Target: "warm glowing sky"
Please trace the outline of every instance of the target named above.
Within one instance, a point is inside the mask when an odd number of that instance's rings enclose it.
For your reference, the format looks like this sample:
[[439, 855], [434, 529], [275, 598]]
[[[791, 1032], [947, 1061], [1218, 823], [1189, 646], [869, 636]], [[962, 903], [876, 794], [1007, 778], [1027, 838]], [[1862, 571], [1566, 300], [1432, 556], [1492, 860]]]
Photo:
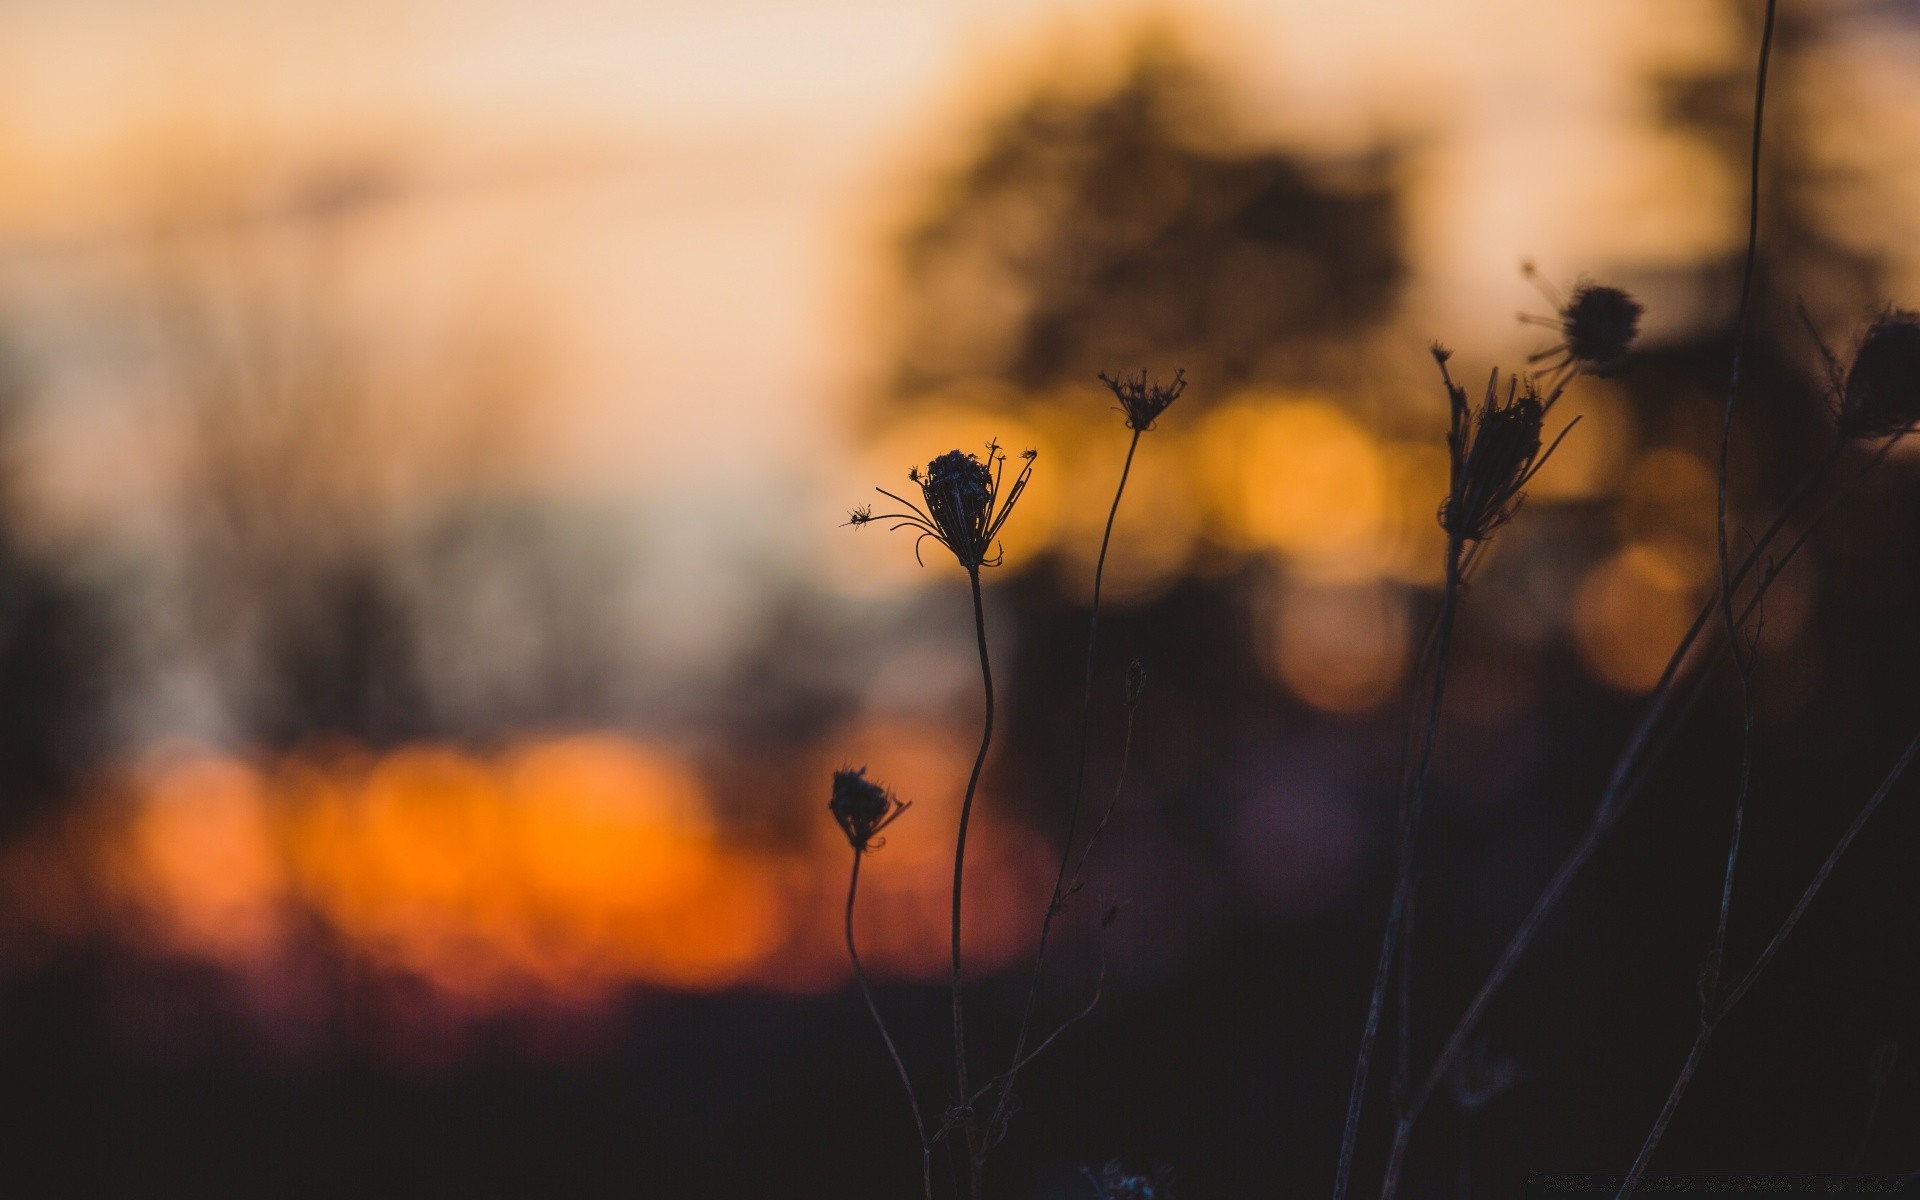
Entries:
[[[0, 295], [50, 363], [55, 397], [81, 397], [88, 353], [63, 342], [62, 321], [98, 319], [101, 292], [69, 291], [75, 277], [112, 288], [114, 255], [152, 214], [155, 179], [239, 178], [225, 212], [283, 205], [288, 180], [370, 163], [388, 173], [398, 196], [370, 222], [361, 286], [382, 327], [428, 338], [469, 320], [508, 324], [537, 348], [552, 435], [545, 475], [602, 490], [664, 494], [741, 533], [749, 497], [806, 495], [848, 453], [838, 398], [857, 390], [878, 218], [894, 210], [897, 182], [946, 152], [963, 115], [1075, 45], [1089, 58], [1144, 5], [1076, 0], [326, 0], [63, 0], [0, 6]], [[1221, 0], [1155, 8], [1191, 16], [1200, 49], [1236, 70], [1273, 125], [1332, 150], [1385, 130], [1422, 139], [1412, 235], [1419, 270], [1410, 302], [1471, 354], [1525, 344], [1508, 315], [1525, 300], [1513, 264], [1534, 254], [1556, 274], [1658, 263], [1730, 235], [1705, 199], [1729, 186], [1694, 149], [1649, 136], [1634, 73], [1724, 53], [1712, 6], [1684, 0], [1370, 0]], [[1915, 146], [1914, 39], [1882, 36], [1849, 73]], [[90, 462], [111, 458], [102, 418], [86, 421]], [[86, 470], [55, 484], [65, 500], [98, 487], [72, 485]]]

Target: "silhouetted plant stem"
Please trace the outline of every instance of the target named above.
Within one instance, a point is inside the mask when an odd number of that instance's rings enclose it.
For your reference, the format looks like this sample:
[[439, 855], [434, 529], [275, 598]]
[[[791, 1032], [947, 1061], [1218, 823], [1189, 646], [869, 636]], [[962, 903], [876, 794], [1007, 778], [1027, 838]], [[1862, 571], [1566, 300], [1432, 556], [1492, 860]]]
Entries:
[[1728, 539], [1728, 503], [1730, 451], [1758, 252], [1761, 154], [1766, 88], [1778, 0], [1766, 0], [1757, 67], [1750, 148], [1747, 240], [1721, 437], [1717, 484], [1716, 528], [1721, 610], [1727, 650], [1733, 661], [1740, 684], [1741, 704], [1740, 766], [1714, 936], [1702, 966], [1699, 983], [1700, 1023], [1696, 1037], [1664, 1104], [1628, 1173], [1619, 1195], [1629, 1196], [1641, 1179], [1703, 1055], [1717, 1023], [1720, 987], [1754, 755], [1754, 660], [1759, 645], [1743, 647], [1744, 623], [1736, 621]]
[[922, 1158], [923, 1194], [926, 1200], [932, 1200], [931, 1173], [931, 1144], [911, 1077], [898, 1051], [876, 1001], [856, 948], [853, 920], [863, 851], [855, 847], [844, 917], [844, 930], [846, 946], [858, 987], [902, 1082], [920, 1145]]
[[[1143, 430], [1136, 427], [1132, 434], [1106, 521], [1095, 568], [1085, 658], [1082, 706], [1078, 729], [1076, 766], [1069, 810], [1069, 820], [1056, 877], [1042, 921], [1033, 969], [1009, 1066], [989, 1129], [996, 1127], [1003, 1118], [1031, 1030], [1054, 920], [1064, 910], [1068, 892], [1068, 879], [1085, 785], [1096, 649], [1104, 569], [1119, 508]], [[1132, 731], [1132, 711], [1128, 715], [1128, 741]]]
[[[1675, 685], [1690, 652], [1718, 608], [1718, 595], [1707, 600], [1670, 658], [1642, 716], [1607, 781], [1588, 826], [1527, 913], [1445, 1042], [1412, 1098], [1396, 1132], [1381, 1197], [1392, 1197], [1413, 1125], [1478, 1027], [1493, 999], [1535, 941], [1547, 918], [1557, 909], [1643, 779], [1639, 770], [1655, 731], [1674, 697]], [[1816, 509], [1779, 559], [1760, 565], [1764, 554], [1849, 442], [1836, 438], [1826, 455], [1801, 479], [1761, 538], [1755, 543], [1731, 581], [1736, 589], [1757, 566], [1761, 572], [1745, 611], [1750, 613], [1831, 512], [1864, 481], [1905, 436], [1902, 432], [1882, 442], [1865, 464]]]
[[[1102, 998], [1107, 971], [1104, 935], [1100, 942], [1100, 965], [1092, 995], [1082, 1009], [1064, 1020], [1030, 1051], [1014, 1059], [1002, 1078], [982, 1089], [971, 1099], [976, 1102], [998, 1085], [999, 1095], [993, 1116], [987, 1127], [989, 1145], [1004, 1134], [1013, 1085], [1017, 1073], [1036, 1059], [1070, 1028], [1092, 1014]], [[1076, 894], [1082, 884], [1085, 868], [1101, 836], [1109, 826], [1123, 791], [1130, 760], [1138, 705], [1131, 701], [1128, 705], [1122, 752], [1113, 791], [1076, 864], [1066, 894]], [[1117, 914], [1117, 908], [1108, 910], [1101, 923], [1103, 933]]]
[[1463, 540], [1458, 536], [1449, 534], [1442, 605], [1436, 636], [1435, 666], [1420, 755], [1401, 813], [1395, 885], [1384, 931], [1351, 1087], [1334, 1190], [1334, 1200], [1346, 1200], [1373, 1050], [1405, 915], [1412, 901], [1414, 856], [1418, 831], [1443, 702], [1447, 668], [1462, 579]]
[[1693, 1044], [1663, 1106], [1615, 1200], [1624, 1200], [1637, 1187], [1681, 1100], [1698, 1069], [1709, 1040], [1727, 1015], [1752, 987], [1804, 915], [1844, 855], [1920, 751], [1920, 734], [1915, 735], [1894, 765], [1836, 843], [1782, 924], [1778, 927], [1750, 969], [1722, 999], [1704, 1013]]
[[1765, 101], [1777, 0], [1767, 0], [1757, 66], [1750, 152], [1747, 242], [1734, 332], [1729, 386], [1724, 411], [1718, 466], [1716, 524], [1721, 613], [1728, 647], [1740, 682], [1742, 713], [1739, 774], [1715, 937], [1704, 966], [1701, 987], [1703, 1009], [1713, 1004], [1717, 995], [1754, 756], [1754, 657], [1758, 646], [1743, 647], [1743, 624], [1735, 619], [1728, 531], [1729, 460], [1757, 259], [1759, 232], [1760, 162]]
[[967, 1147], [969, 1194], [977, 1200], [980, 1196], [980, 1151], [976, 1125], [972, 1118], [965, 1039], [962, 960], [962, 910], [965, 854], [972, 807], [992, 736], [994, 721], [994, 697], [979, 570], [979, 566], [968, 566], [984, 695], [984, 712], [981, 744], [973, 765], [963, 799], [956, 838], [951, 917], [952, 1015], [958, 1110], [957, 1116]]

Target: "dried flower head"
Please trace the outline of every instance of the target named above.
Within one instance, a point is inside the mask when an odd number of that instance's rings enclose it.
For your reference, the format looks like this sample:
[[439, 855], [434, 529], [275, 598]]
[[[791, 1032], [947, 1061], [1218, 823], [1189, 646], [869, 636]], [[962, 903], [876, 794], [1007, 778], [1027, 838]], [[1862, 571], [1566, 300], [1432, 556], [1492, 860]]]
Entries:
[[1126, 674], [1124, 695], [1126, 707], [1131, 708], [1137, 706], [1143, 694], [1147, 679], [1146, 668], [1141, 660], [1135, 659], [1130, 661]]
[[987, 444], [985, 460], [956, 449], [936, 458], [926, 469], [910, 468], [908, 478], [920, 488], [923, 506], [882, 488], [875, 490], [904, 507], [905, 511], [874, 515], [869, 508], [855, 509], [848, 524], [863, 525], [876, 521], [893, 521], [892, 529], [911, 528], [920, 533], [915, 543], [916, 560], [920, 560], [920, 543], [929, 537], [950, 550], [963, 568], [971, 571], [1000, 564], [1002, 556], [997, 543], [998, 535], [1030, 479], [1037, 451], [1030, 449], [1021, 454], [1023, 465], [1009, 485], [1004, 479], [1005, 457], [996, 441]]
[[909, 802], [900, 801], [889, 791], [865, 777], [866, 767], [844, 768], [834, 772], [829, 809], [856, 852], [865, 852], [884, 844], [874, 837], [901, 815], [909, 806]]
[[1097, 1174], [1089, 1170], [1083, 1171], [1094, 1188], [1097, 1200], [1167, 1200], [1171, 1196], [1169, 1174], [1163, 1170], [1150, 1176], [1129, 1172], [1117, 1159], [1106, 1164]]
[[1097, 376], [1116, 396], [1129, 428], [1139, 432], [1150, 430], [1156, 419], [1185, 391], [1184, 369], [1179, 369], [1170, 383], [1160, 384], [1151, 381], [1144, 370], [1133, 376], [1112, 377], [1103, 372]]
[[[1854, 438], [1879, 438], [1903, 432], [1920, 420], [1920, 313], [1888, 308], [1871, 323], [1842, 382], [1835, 387], [1839, 397], [1838, 426], [1843, 435]], [[1830, 367], [1830, 372], [1837, 376], [1837, 367]]]
[[1530, 356], [1529, 362], [1539, 364], [1548, 374], [1585, 372], [1602, 375], [1619, 363], [1636, 339], [1643, 307], [1622, 289], [1580, 280], [1565, 297], [1539, 274], [1533, 264], [1525, 263], [1521, 269], [1556, 309], [1552, 318], [1521, 313], [1521, 321], [1555, 329], [1563, 340]]
[[1451, 420], [1448, 442], [1450, 462], [1450, 492], [1439, 511], [1439, 522], [1454, 542], [1483, 542], [1514, 516], [1524, 498], [1524, 488], [1577, 421], [1570, 423], [1551, 446], [1542, 453], [1542, 432], [1546, 416], [1560, 391], [1542, 396], [1531, 381], [1510, 376], [1503, 397], [1497, 368], [1491, 372], [1484, 400], [1476, 411], [1469, 404], [1465, 390], [1452, 382], [1447, 366], [1451, 353], [1436, 344], [1431, 351], [1440, 369], [1449, 400]]

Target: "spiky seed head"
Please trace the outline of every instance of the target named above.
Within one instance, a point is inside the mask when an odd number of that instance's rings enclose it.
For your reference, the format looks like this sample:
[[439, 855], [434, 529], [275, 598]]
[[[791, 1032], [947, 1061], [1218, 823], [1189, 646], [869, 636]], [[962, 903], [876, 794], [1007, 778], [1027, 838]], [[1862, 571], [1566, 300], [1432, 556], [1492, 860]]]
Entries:
[[866, 778], [866, 767], [844, 768], [834, 772], [829, 810], [857, 853], [879, 848], [875, 836], [901, 814], [908, 806], [879, 784]]
[[920, 484], [928, 513], [964, 566], [978, 565], [986, 557], [987, 549], [982, 535], [991, 517], [994, 481], [990, 462], [983, 462], [970, 454], [956, 449], [938, 457], [929, 466]]
[[1541, 433], [1551, 397], [1542, 397], [1532, 381], [1510, 376], [1503, 397], [1497, 370], [1490, 377], [1485, 397], [1477, 411], [1469, 407], [1464, 389], [1455, 385], [1448, 374], [1445, 353], [1437, 346], [1433, 349], [1449, 396], [1453, 422], [1448, 436], [1450, 464], [1450, 492], [1437, 514], [1442, 527], [1456, 543], [1483, 542], [1511, 518], [1524, 499], [1524, 487], [1544, 462]]
[[1637, 337], [1643, 307], [1621, 288], [1582, 282], [1576, 286], [1559, 314], [1568, 356], [1584, 370], [1601, 371], [1611, 367], [1624, 357]]
[[984, 458], [957, 449], [938, 456], [925, 468], [911, 467], [906, 474], [921, 492], [919, 502], [879, 487], [875, 489], [898, 507], [877, 515], [867, 505], [853, 510], [848, 524], [860, 526], [875, 522], [891, 523], [889, 528], [914, 530], [916, 559], [920, 557], [920, 544], [929, 538], [946, 547], [968, 572], [1000, 564], [997, 537], [1030, 480], [1038, 452], [1030, 448], [1019, 455], [1022, 462], [1010, 480], [1005, 477], [1006, 457], [997, 442], [988, 442]]
[[1643, 307], [1625, 290], [1584, 280], [1577, 283], [1564, 298], [1530, 262], [1522, 264], [1522, 274], [1533, 282], [1555, 311], [1551, 317], [1522, 313], [1521, 321], [1555, 330], [1562, 340], [1529, 356], [1530, 363], [1544, 364], [1543, 371], [1563, 374], [1562, 384], [1575, 373], [1606, 374], [1628, 353], [1637, 336]]
[[1140, 659], [1134, 659], [1129, 663], [1125, 684], [1125, 703], [1128, 708], [1133, 708], [1138, 704], [1143, 694], [1147, 676], [1146, 668]]
[[1904, 431], [1920, 420], [1920, 314], [1891, 308], [1873, 321], [1847, 372], [1840, 404], [1839, 428], [1845, 436], [1857, 438], [1879, 438]]
[[1179, 369], [1170, 382], [1163, 384], [1152, 381], [1144, 370], [1135, 375], [1114, 377], [1102, 372], [1097, 376], [1114, 394], [1126, 419], [1127, 426], [1138, 432], [1144, 432], [1152, 428], [1157, 417], [1179, 398], [1187, 386], [1183, 369]]

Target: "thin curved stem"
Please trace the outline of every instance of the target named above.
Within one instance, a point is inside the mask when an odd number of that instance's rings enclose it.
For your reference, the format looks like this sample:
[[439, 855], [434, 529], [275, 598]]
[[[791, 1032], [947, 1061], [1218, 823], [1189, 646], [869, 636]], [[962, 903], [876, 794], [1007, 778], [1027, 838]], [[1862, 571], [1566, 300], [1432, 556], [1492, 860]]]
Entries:
[[[990, 1141], [996, 1139], [996, 1131], [1003, 1137], [1014, 1084], [1017, 1073], [1035, 1060], [1068, 1029], [1092, 1014], [1103, 994], [1107, 970], [1104, 931], [1100, 945], [1100, 970], [1091, 998], [1083, 1008], [1056, 1027], [1031, 1050], [1014, 1059], [1003, 1077], [981, 1090], [980, 1097], [997, 1085], [1000, 1091], [993, 1116], [987, 1127]], [[1128, 708], [1122, 752], [1114, 788], [1099, 821], [1089, 835], [1064, 894], [1076, 894], [1082, 885], [1087, 864], [1101, 836], [1109, 826], [1122, 794], [1130, 762], [1138, 708], [1130, 704]], [[1113, 915], [1111, 911], [1102, 925], [1102, 930]]]
[[1680, 1103], [1697, 1070], [1708, 1041], [1733, 1008], [1753, 986], [1791, 934], [1850, 847], [1920, 752], [1920, 734], [1915, 734], [1900, 757], [1836, 843], [1792, 909], [1747, 972], [1717, 1005], [1704, 1014], [1690, 1053], [1671, 1086], [1665, 1104], [1640, 1149], [1616, 1200], [1625, 1200], [1639, 1184]]
[[923, 1192], [925, 1200], [932, 1200], [931, 1171], [931, 1146], [921, 1109], [911, 1078], [876, 1002], [869, 980], [857, 952], [854, 931], [854, 911], [863, 854], [857, 846], [854, 851], [844, 918], [845, 943], [858, 987], [903, 1085], [921, 1148]]
[[[1134, 429], [1106, 521], [1095, 568], [1085, 656], [1082, 705], [1079, 722], [1075, 774], [1069, 809], [1069, 821], [1056, 877], [1040, 929], [1038, 946], [1008, 1071], [989, 1128], [997, 1126], [1004, 1117], [1015, 1079], [1022, 1064], [1036, 1008], [1054, 920], [1064, 909], [1068, 891], [1068, 878], [1085, 787], [1096, 649], [1104, 571], [1116, 518], [1143, 430]], [[1129, 713], [1128, 735], [1131, 739], [1132, 718]]]
[[1368, 1078], [1386, 992], [1390, 980], [1406, 914], [1412, 902], [1415, 849], [1442, 707], [1449, 655], [1462, 582], [1461, 565], [1463, 546], [1459, 537], [1449, 537], [1441, 613], [1436, 638], [1435, 668], [1420, 757], [1402, 812], [1395, 885], [1376, 966], [1361, 1043], [1352, 1080], [1333, 1195], [1335, 1200], [1345, 1200], [1350, 1186], [1352, 1168]]
[[1754, 755], [1754, 648], [1743, 647], [1743, 623], [1735, 620], [1728, 528], [1729, 460], [1758, 254], [1762, 132], [1777, 0], [1767, 0], [1759, 49], [1750, 150], [1748, 231], [1739, 302], [1736, 317], [1728, 392], [1724, 410], [1718, 469], [1716, 528], [1721, 611], [1728, 649], [1740, 681], [1742, 710], [1740, 768], [1714, 942], [1708, 956], [1702, 983], [1702, 1007], [1713, 1005], [1720, 985], [1720, 964], [1724, 954]]
[[1650, 1163], [1653, 1153], [1670, 1123], [1686, 1090], [1698, 1068], [1708, 1043], [1715, 1030], [1715, 1021], [1703, 1019], [1680, 1071], [1670, 1088], [1666, 1099], [1652, 1129], [1643, 1143], [1614, 1200], [1622, 1200], [1630, 1196], [1640, 1183]]
[[1835, 845], [1802, 894], [1755, 961], [1721, 1003], [1717, 1019], [1724, 1017], [1754, 985], [1796, 927], [1845, 854], [1920, 752], [1920, 734], [1916, 734], [1899, 759]]
[[983, 736], [966, 786], [956, 836], [951, 915], [952, 1015], [958, 1114], [967, 1147], [969, 1194], [979, 1200], [981, 1161], [977, 1126], [971, 1118], [964, 1017], [962, 954], [962, 910], [965, 856], [971, 813], [983, 767], [991, 743], [994, 721], [994, 697], [979, 570], [977, 565], [968, 569], [971, 589], [984, 694]]

